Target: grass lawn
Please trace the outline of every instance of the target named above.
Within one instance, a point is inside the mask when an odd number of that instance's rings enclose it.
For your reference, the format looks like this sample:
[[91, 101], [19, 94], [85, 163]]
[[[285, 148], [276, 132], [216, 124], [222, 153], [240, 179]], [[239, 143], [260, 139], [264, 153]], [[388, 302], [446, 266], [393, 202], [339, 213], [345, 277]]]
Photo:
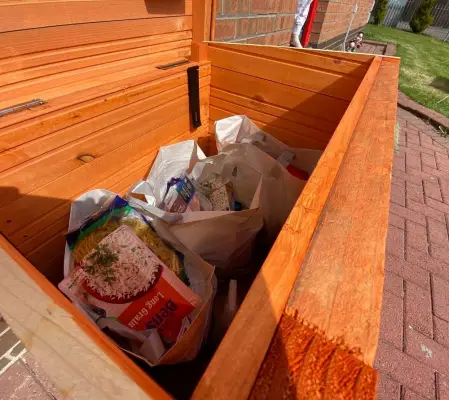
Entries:
[[449, 117], [449, 98], [440, 102], [439, 101], [449, 95], [449, 43], [438, 40], [431, 37], [382, 26], [367, 25], [364, 31], [366, 39], [376, 40], [386, 42], [395, 43], [397, 47], [396, 55], [401, 58], [400, 80], [399, 85], [401, 90], [407, 95], [415, 101], [448, 117]]

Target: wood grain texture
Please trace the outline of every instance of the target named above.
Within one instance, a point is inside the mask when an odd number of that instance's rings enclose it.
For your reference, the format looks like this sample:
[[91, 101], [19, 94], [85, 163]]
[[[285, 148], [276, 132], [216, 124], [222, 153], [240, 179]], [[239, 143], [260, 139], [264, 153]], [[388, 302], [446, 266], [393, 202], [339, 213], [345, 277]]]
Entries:
[[[303, 130], [295, 132], [281, 128], [272, 124], [254, 118], [253, 114], [251, 120], [262, 130], [272, 135], [289, 146], [295, 148], [309, 148], [321, 150], [324, 150], [328, 143], [327, 141], [314, 139], [303, 134]], [[238, 114], [252, 115], [252, 113], [247, 111], [242, 113], [242, 107], [229, 107], [229, 110], [222, 109], [215, 106], [215, 99], [211, 98], [210, 117], [213, 122], [225, 118]], [[277, 125], [278, 121], [274, 119]], [[211, 133], [215, 133], [213, 129]]]
[[62, 50], [67, 51], [70, 55], [72, 51], [76, 53], [78, 46], [96, 45], [100, 47], [109, 45], [113, 46], [115, 41], [138, 40], [149, 36], [192, 30], [192, 17], [187, 15], [180, 16], [163, 18], [100, 22], [49, 27], [43, 27], [38, 30], [24, 30], [9, 32], [5, 32], [0, 35], [0, 46], [2, 50], [0, 57], [3, 61], [8, 58], [17, 57], [28, 54], [32, 56], [40, 57], [39, 53]]
[[211, 97], [218, 100], [222, 100], [261, 113], [300, 125], [312, 128], [316, 131], [320, 131], [327, 141], [331, 137], [325, 133], [329, 133], [332, 134], [336, 127], [336, 123], [308, 115], [300, 112], [301, 108], [297, 109], [287, 108], [257, 100], [257, 99], [232, 93], [224, 88], [211, 87]]
[[246, 54], [256, 55], [275, 60], [311, 68], [321, 71], [327, 71], [339, 74], [363, 78], [369, 66], [367, 63], [353, 60], [345, 60], [335, 55], [335, 52], [330, 52], [326, 55], [322, 53], [318, 54], [313, 51], [303, 51], [299, 53], [294, 49], [290, 50], [279, 46], [255, 45], [250, 45], [231, 43], [226, 43], [220, 44], [214, 43], [213, 47], [225, 49], [229, 49]]
[[145, 68], [150, 64], [172, 62], [180, 58], [188, 57], [190, 53], [190, 46], [177, 49], [164, 51], [148, 55], [91, 66], [35, 78], [30, 80], [14, 83], [0, 88], [0, 107], [6, 107], [25, 102], [31, 98], [41, 98], [47, 101], [61, 94], [59, 87], [71, 84], [75, 85], [72, 91], [81, 90], [83, 83], [90, 79], [95, 79], [99, 82], [110, 81], [112, 74], [117, 73], [122, 74], [122, 79], [134, 69], [141, 67]]
[[362, 360], [369, 365], [373, 363], [377, 347], [383, 284], [385, 244], [388, 225], [390, 186], [397, 102], [398, 64], [383, 62], [364, 110], [355, 129], [354, 135], [317, 228], [300, 275], [289, 300], [289, 306], [298, 311], [298, 316], [324, 331], [328, 337], [341, 338], [348, 347], [360, 349]]
[[167, 17], [178, 15], [192, 15], [192, 0], [172, 0], [168, 1], [160, 0], [98, 0], [92, 1], [72, 0], [38, 1], [29, 0], [25, 1], [4, 2], [0, 3], [0, 13], [2, 17], [0, 24], [0, 32], [4, 32], [51, 26], [76, 24], [107, 21], [141, 19], [149, 19]]
[[211, 30], [212, 8], [212, 0], [195, 0], [193, 3], [193, 14], [192, 19], [193, 41], [198, 44], [204, 41], [207, 41], [211, 39]]
[[[127, 118], [161, 105], [171, 98], [187, 94], [187, 76], [185, 72], [158, 80], [107, 96], [103, 96], [88, 102], [79, 104], [76, 107], [40, 118], [10, 129], [0, 130], [0, 148], [5, 149], [0, 155], [0, 172], [9, 169], [80, 138]], [[201, 87], [209, 86], [210, 78], [202, 67], [200, 74]]]
[[377, 371], [367, 366], [361, 361], [355, 357], [353, 353], [336, 340], [330, 340], [319, 330], [297, 318], [294, 312], [290, 315], [287, 309], [281, 319], [250, 396], [250, 400], [291, 399], [306, 399], [310, 400], [331, 399], [341, 399], [374, 400], [376, 396]]
[[[121, 96], [121, 92], [129, 92], [131, 99], [128, 99], [128, 104], [134, 97], [138, 99], [147, 96], [147, 92], [151, 92], [152, 85], [160, 85], [156, 82], [160, 79], [171, 82], [173, 77], [179, 78], [179, 74], [184, 73], [189, 66], [197, 64], [187, 64], [168, 70], [161, 70], [156, 68], [159, 62], [125, 71], [121, 71], [102, 77], [97, 77], [62, 86], [55, 89], [45, 91], [49, 96], [53, 96], [47, 103], [42, 106], [2, 117], [0, 124], [0, 128], [11, 127], [2, 131], [2, 136], [9, 135], [13, 132], [21, 132], [35, 137], [50, 132], [55, 129], [60, 129], [70, 125], [73, 119], [82, 120], [85, 115], [93, 115], [100, 110], [108, 110], [117, 103], [113, 101], [109, 102], [109, 97], [114, 98], [116, 95], [126, 103], [127, 96]], [[210, 75], [210, 65], [206, 63], [200, 67], [200, 77]], [[3, 149], [8, 149], [24, 142], [13, 140], [10, 136]], [[107, 104], [103, 107], [96, 103], [103, 101]], [[33, 132], [38, 132], [37, 136], [33, 136]], [[174, 61], [181, 61], [181, 58]], [[47, 121], [52, 121], [50, 125]]]
[[104, 41], [98, 43], [83, 45], [78, 45], [74, 47], [67, 47], [62, 49], [43, 51], [14, 57], [10, 57], [0, 60], [0, 72], [5, 73], [20, 70], [28, 69], [39, 66], [44, 66], [51, 64], [60, 63], [64, 61], [90, 57], [104, 54], [121, 52], [116, 57], [116, 59], [128, 58], [130, 54], [123, 51], [131, 49], [139, 49], [146, 48], [155, 50], [154, 46], [164, 44], [191, 39], [191, 30], [155, 35], [120, 40]]
[[134, 59], [134, 62], [138, 58], [176, 49], [188, 48], [192, 44], [190, 39], [172, 40], [168, 42], [163, 42], [154, 44], [148, 43], [148, 40], [140, 46], [136, 48], [127, 49], [114, 51], [114, 50], [100, 54], [84, 55], [80, 54], [72, 59], [68, 59], [61, 61], [57, 61], [48, 58], [40, 61], [41, 65], [29, 67], [22, 65], [20, 69], [16, 64], [16, 70], [11, 72], [5, 72], [0, 75], [0, 86], [5, 86], [50, 75], [58, 74], [67, 71], [71, 71], [97, 65], [106, 64], [121, 60]]
[[[78, 156], [85, 154], [91, 155], [95, 158], [99, 158], [115, 149], [124, 145], [189, 111], [188, 90], [186, 86], [182, 86], [158, 95], [155, 99], [151, 98], [130, 105], [116, 111], [113, 116], [105, 115], [93, 120], [88, 120], [79, 126], [75, 125], [61, 132], [60, 136], [55, 134], [54, 140], [67, 142], [67, 135], [73, 139], [66, 144], [56, 148], [43, 155], [0, 173], [0, 185], [4, 187], [13, 187], [21, 194], [3, 195], [0, 201], [0, 207], [5, 206], [20, 197], [56, 179], [85, 164]], [[7, 228], [0, 221], [0, 229], [9, 232], [14, 227], [12, 222]], [[200, 94], [206, 98], [208, 86], [200, 90]], [[0, 216], [4, 212], [1, 207]]]
[[[272, 109], [261, 111], [253, 109], [258, 108], [256, 102], [253, 102], [251, 108], [244, 105], [238, 104], [240, 99], [237, 97], [230, 95], [227, 96], [221, 93], [221, 97], [212, 96], [212, 105], [218, 108], [242, 115], [243, 114], [247, 115], [249, 118], [263, 122], [267, 125], [271, 125], [292, 132], [292, 136], [297, 135], [305, 136], [310, 138], [327, 144], [333, 132], [324, 132], [314, 127], [313, 124], [305, 125], [300, 122], [294, 121], [290, 118], [283, 118], [282, 116], [274, 115], [266, 111], [277, 111]], [[222, 98], [226, 96], [226, 100]], [[286, 113], [288, 115], [288, 109]]]
[[375, 58], [322, 156], [277, 239], [228, 331], [197, 387], [193, 395], [193, 399], [247, 399], [259, 370], [304, 259], [317, 224], [335, 180], [348, 146], [375, 80], [381, 63], [381, 58]]
[[[324, 76], [337, 76], [342, 79], [349, 75], [355, 84], [362, 78], [356, 75], [367, 70], [364, 63], [335, 61], [330, 55], [326, 57], [311, 55], [311, 53], [297, 53], [274, 47], [209, 43], [208, 51], [212, 65], [211, 119], [215, 121], [233, 114], [245, 114], [261, 128], [292, 147], [303, 147], [323, 150], [326, 146], [348, 106], [347, 100], [330, 96], [324, 90], [314, 91], [301, 87], [305, 68], [320, 76], [315, 83]], [[265, 64], [260, 68], [253, 64], [253, 55]], [[283, 67], [288, 67], [287, 76], [276, 75]], [[246, 69], [240, 68], [243, 62]]]
[[[262, 48], [258, 46], [246, 45], [238, 46], [238, 51], [234, 50], [237, 46], [230, 44], [218, 44], [210, 43], [208, 50], [209, 57], [213, 65], [217, 65], [221, 68], [238, 72], [246, 75], [255, 76], [270, 81], [279, 82], [292, 87], [306, 90], [345, 100], [351, 100], [359, 85], [361, 78], [356, 76], [346, 75], [332, 71], [320, 70], [310, 67], [301, 65], [301, 53], [291, 52], [281, 48], [276, 50], [285, 51], [296, 60], [287, 62], [263, 56]], [[259, 54], [252, 53], [256, 50], [245, 50], [254, 48], [258, 49]]]
[[[319, 120], [333, 122], [334, 130], [341, 119], [348, 106], [349, 101], [338, 99], [324, 95], [286, 85], [281, 82], [273, 82], [254, 76], [247, 75], [233, 71], [224, 69], [213, 60], [212, 71], [212, 88], [217, 88], [223, 90], [248, 98], [252, 101], [280, 107], [296, 112], [311, 118], [316, 122], [315, 127], [320, 127]], [[321, 111], [325, 109], [325, 114]]]
[[[326, 56], [332, 55], [331, 56], [337, 59], [350, 61], [354, 61], [360, 63], [365, 63], [369, 65], [375, 57], [375, 55], [366, 54], [360, 53], [351, 53], [343, 51], [333, 50], [326, 50], [310, 49], [314, 54]], [[295, 49], [289, 48], [290, 50], [302, 52], [309, 51], [309, 49]]]
[[[25, 229], [24, 235], [30, 236], [33, 228], [30, 224], [35, 223], [38, 218], [43, 218], [45, 224], [50, 223], [48, 212], [67, 199], [86, 190], [89, 185], [97, 182], [134, 161], [147, 152], [155, 149], [172, 139], [177, 132], [183, 132], [188, 129], [189, 125], [187, 98], [182, 98], [164, 107], [154, 110], [140, 118], [134, 118], [116, 125], [101, 134], [107, 135], [102, 139], [96, 134], [87, 141], [83, 140], [78, 145], [72, 144], [54, 153], [52, 157], [53, 161], [60, 160], [58, 169], [51, 168], [52, 163], [47, 164], [51, 171], [40, 169], [40, 176], [36, 170], [33, 175], [40, 183], [34, 190], [26, 194], [17, 190], [17, 187], [2, 183], [3, 199], [17, 199], [0, 209], [0, 229], [11, 241], [20, 230]], [[101, 154], [94, 151], [95, 159], [87, 164], [77, 160], [83, 142], [92, 142], [93, 146], [92, 151], [98, 145], [110, 147]], [[163, 127], [171, 121], [179, 123], [182, 128], [175, 128], [171, 125]], [[106, 145], [108, 133], [114, 136], [116, 140], [109, 138], [110, 144]], [[29, 185], [24, 177], [23, 184]], [[42, 161], [36, 166], [43, 166]], [[205, 95], [204, 104], [208, 101]], [[49, 197], [51, 201], [44, 201]]]
[[52, 376], [57, 388], [64, 396], [81, 400], [96, 399], [122, 399], [126, 397], [141, 400], [171, 398], [139, 368], [110, 340], [74, 306], [10, 244], [0, 234], [0, 273], [2, 278], [0, 282], [0, 312], [14, 331], [22, 340], [24, 344], [40, 362], [48, 374]]
[[[147, 174], [157, 154], [159, 146], [166, 145], [188, 139], [197, 139], [202, 136], [202, 131], [207, 130], [207, 126], [195, 131], [189, 130], [185, 132], [180, 131], [184, 126], [179, 125], [181, 121], [180, 117], [175, 124], [167, 124], [164, 128], [172, 128], [171, 139], [167, 141], [159, 141], [157, 148], [147, 146], [146, 151], [152, 150], [148, 153], [142, 153], [142, 157], [131, 162], [127, 167], [114, 173], [106, 178], [93, 184], [91, 179], [84, 182], [90, 185], [70, 199], [59, 201], [58, 209], [54, 212], [50, 209], [45, 216], [40, 216], [36, 222], [32, 223], [30, 229], [25, 228], [15, 234], [12, 239], [23, 240], [19, 234], [26, 235], [25, 241], [17, 247], [47, 278], [56, 283], [61, 282], [62, 264], [56, 269], [50, 262], [56, 253], [63, 254], [65, 246], [65, 233], [67, 233], [70, 205], [73, 200], [86, 191], [99, 188], [104, 188], [119, 194], [125, 194], [138, 179], [143, 179]], [[42, 204], [53, 203], [50, 199], [35, 199], [31, 196], [28, 200], [33, 202], [37, 201]], [[207, 120], [207, 107], [202, 105], [201, 117]], [[54, 218], [64, 213], [62, 218], [53, 223]], [[183, 119], [184, 123], [187, 118], [187, 114]]]

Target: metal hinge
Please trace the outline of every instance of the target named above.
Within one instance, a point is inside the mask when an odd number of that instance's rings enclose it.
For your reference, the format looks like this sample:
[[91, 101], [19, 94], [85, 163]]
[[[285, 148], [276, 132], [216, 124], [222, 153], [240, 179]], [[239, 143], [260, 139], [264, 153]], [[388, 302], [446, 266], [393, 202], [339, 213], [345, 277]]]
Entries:
[[23, 111], [21, 110], [27, 109], [45, 104], [45, 101], [44, 101], [40, 99], [34, 99], [30, 101], [29, 102], [23, 103], [9, 107], [2, 109], [0, 109], [0, 117], [6, 115], [16, 112]]

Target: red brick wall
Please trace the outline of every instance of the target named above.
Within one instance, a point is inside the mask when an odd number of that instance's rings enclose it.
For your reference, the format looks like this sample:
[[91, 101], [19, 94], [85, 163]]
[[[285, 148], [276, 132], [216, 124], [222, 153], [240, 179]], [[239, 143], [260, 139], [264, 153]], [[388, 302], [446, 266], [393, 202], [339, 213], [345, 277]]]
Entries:
[[[254, 44], [284, 45], [289, 43], [296, 7], [296, 0], [216, 0], [217, 13], [214, 40], [220, 41], [239, 42]], [[350, 37], [355, 36], [358, 31], [362, 30], [368, 19], [374, 0], [319, 0], [317, 12], [315, 17], [309, 42], [309, 46], [323, 48], [336, 48], [342, 43], [354, 8], [354, 4], [358, 3], [358, 10], [352, 23]]]
[[262, 44], [281, 45], [289, 43], [291, 31], [293, 24], [296, 5], [296, 0], [216, 0], [217, 11], [217, 15], [214, 40], [256, 44]]
[[354, 17], [350, 30], [352, 37], [356, 35], [358, 31], [362, 30], [368, 20], [374, 1], [375, 0], [358, 0], [328, 1], [320, 0], [318, 6], [312, 29], [310, 40], [311, 47], [328, 48], [337, 48], [343, 41], [354, 9], [354, 5], [358, 4], [358, 10]]

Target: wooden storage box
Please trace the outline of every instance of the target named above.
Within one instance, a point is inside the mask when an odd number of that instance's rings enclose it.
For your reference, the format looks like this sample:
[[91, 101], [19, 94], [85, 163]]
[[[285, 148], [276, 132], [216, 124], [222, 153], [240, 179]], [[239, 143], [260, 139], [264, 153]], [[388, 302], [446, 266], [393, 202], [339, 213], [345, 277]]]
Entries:
[[[282, 314], [287, 304], [300, 320], [319, 329], [330, 340], [337, 337], [350, 349], [358, 349], [357, 358], [368, 366], [373, 364], [378, 339], [397, 99], [398, 60], [390, 57], [239, 44], [200, 43], [209, 38], [213, 19], [210, 3], [203, 2], [179, 1], [118, 0], [90, 2], [59, 1], [40, 4], [26, 1], [13, 5], [3, 4], [0, 26], [0, 109], [39, 97], [46, 104], [0, 117], [0, 312], [51, 377], [63, 396], [76, 399], [162, 399], [170, 396], [61, 294], [55, 285], [61, 280], [65, 238], [71, 201], [89, 189], [104, 188], [121, 194], [146, 174], [160, 146], [195, 137], [206, 153], [214, 153], [214, 121], [235, 114], [245, 114], [263, 129], [290, 146], [320, 149], [324, 153], [251, 287], [231, 327], [211, 360], [199, 360], [205, 370], [192, 398], [248, 399]], [[192, 129], [190, 123], [186, 68], [199, 64], [201, 128]], [[197, 381], [193, 377], [189, 386], [173, 388], [179, 398], [190, 395]], [[167, 369], [164, 373], [176, 384], [187, 369]], [[186, 59], [191, 62], [164, 70], [156, 67]]]

